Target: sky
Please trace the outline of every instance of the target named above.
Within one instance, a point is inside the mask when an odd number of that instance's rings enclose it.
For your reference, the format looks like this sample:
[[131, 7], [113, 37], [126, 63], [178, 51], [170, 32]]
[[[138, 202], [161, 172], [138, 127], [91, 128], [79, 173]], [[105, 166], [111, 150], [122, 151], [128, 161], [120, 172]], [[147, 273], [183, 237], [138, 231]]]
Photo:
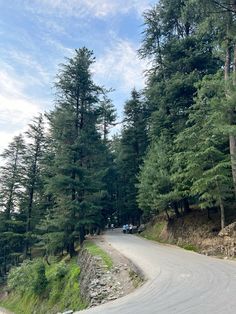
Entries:
[[58, 69], [58, 65], [66, 62], [64, 57], [72, 57], [75, 49], [84, 46], [93, 51], [97, 61], [92, 69], [94, 81], [98, 84], [115, 90], [110, 96], [117, 109], [119, 118], [122, 116], [122, 112], [125, 101], [129, 99], [131, 91], [134, 87], [139, 90], [144, 87], [144, 77], [143, 72], [146, 66], [145, 61], [138, 58], [137, 51], [141, 43], [143, 27], [142, 13], [157, 2], [153, 0], [0, 0], [0, 154], [14, 136], [25, 131], [29, 122], [40, 112], [48, 111], [53, 108], [55, 90], [53, 86]]

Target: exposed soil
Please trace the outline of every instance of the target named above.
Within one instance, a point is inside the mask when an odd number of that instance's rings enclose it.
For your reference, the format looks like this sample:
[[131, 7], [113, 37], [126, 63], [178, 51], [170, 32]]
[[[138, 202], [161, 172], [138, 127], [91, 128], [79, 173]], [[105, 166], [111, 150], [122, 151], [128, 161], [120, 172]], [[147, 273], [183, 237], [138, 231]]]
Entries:
[[174, 217], [168, 222], [163, 215], [158, 216], [151, 222], [146, 225], [146, 229], [143, 234], [143, 235], [155, 240], [172, 244], [176, 244], [187, 249], [196, 251], [203, 254], [220, 257], [232, 258], [236, 258], [236, 224], [235, 219], [232, 219], [230, 224], [220, 231], [220, 218], [218, 213], [211, 213], [211, 217], [209, 218], [206, 211], [194, 210], [188, 214], [178, 218]]

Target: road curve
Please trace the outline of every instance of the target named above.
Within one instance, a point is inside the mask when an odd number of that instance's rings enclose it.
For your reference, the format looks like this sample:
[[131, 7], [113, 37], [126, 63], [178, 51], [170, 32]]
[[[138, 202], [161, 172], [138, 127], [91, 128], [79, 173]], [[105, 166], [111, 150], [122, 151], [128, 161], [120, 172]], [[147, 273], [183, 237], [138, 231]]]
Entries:
[[236, 262], [222, 260], [201, 255], [175, 247], [156, 243], [131, 235], [124, 235], [120, 231], [116, 230], [105, 235], [105, 239], [116, 249], [138, 266], [144, 273], [147, 279], [146, 283], [132, 293], [126, 296], [111, 302], [86, 310], [74, 313], [81, 314], [98, 313], [105, 314], [171, 314], [177, 314], [182, 313], [195, 314], [236, 314]]

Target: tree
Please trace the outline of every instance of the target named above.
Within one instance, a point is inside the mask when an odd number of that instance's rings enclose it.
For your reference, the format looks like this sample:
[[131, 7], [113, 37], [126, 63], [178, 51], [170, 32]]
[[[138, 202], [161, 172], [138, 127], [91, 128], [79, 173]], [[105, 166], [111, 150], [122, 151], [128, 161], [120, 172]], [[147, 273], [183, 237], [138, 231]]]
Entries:
[[117, 153], [116, 161], [118, 170], [119, 200], [119, 213], [123, 222], [131, 221], [134, 223], [139, 223], [141, 213], [136, 202], [137, 190], [136, 183], [137, 185], [137, 175], [139, 171], [139, 168], [142, 163], [142, 159], [146, 151], [148, 142], [147, 137], [147, 114], [145, 104], [141, 98], [141, 94], [134, 89], [131, 94], [131, 99], [126, 102], [124, 110], [124, 119], [125, 123], [122, 132], [120, 141], [117, 147]]
[[235, 89], [231, 86], [236, 84], [235, 76], [236, 44], [235, 28], [236, 26], [236, 12], [235, 1], [228, 0], [224, 1], [220, 0], [210, 0], [206, 1], [199, 1], [207, 10], [211, 12], [207, 25], [211, 24], [215, 28], [217, 36], [218, 43], [217, 43], [221, 50], [222, 57], [224, 58], [224, 71], [226, 102], [228, 105], [227, 112], [228, 110], [228, 123], [232, 126], [228, 130], [231, 164], [232, 173], [234, 185], [235, 197], [236, 195], [236, 140], [235, 117], [235, 105], [232, 105], [232, 99], [234, 99]]
[[23, 159], [25, 154], [25, 144], [22, 135], [14, 137], [13, 141], [9, 145], [7, 149], [5, 149], [1, 156], [3, 159], [3, 165], [0, 170], [0, 197], [1, 201], [0, 218], [0, 234], [1, 232], [0, 244], [1, 248], [0, 253], [0, 279], [3, 278], [11, 266], [18, 262], [23, 245], [23, 239], [24, 223], [20, 218], [18, 213], [21, 201], [21, 197], [23, 189], [24, 167]]
[[[144, 92], [147, 108], [150, 116], [148, 126], [148, 134], [151, 144], [151, 150], [153, 150], [160, 138], [167, 138], [173, 155], [177, 152], [175, 146], [175, 139], [186, 127], [191, 106], [194, 104], [194, 100], [197, 90], [196, 84], [207, 74], [214, 74], [222, 63], [219, 57], [214, 55], [215, 35], [213, 27], [206, 33], [203, 26], [205, 19], [205, 13], [201, 6], [198, 6], [198, 1], [184, 1], [162, 0], [155, 6], [144, 14], [144, 26], [145, 26], [143, 42], [139, 51], [142, 58], [151, 60], [151, 67], [147, 74], [147, 84]], [[185, 179], [185, 184], [180, 183], [180, 164], [174, 164], [173, 158], [169, 158], [169, 177], [168, 179], [173, 187], [171, 193], [168, 193], [168, 199], [178, 216], [178, 207], [183, 206], [185, 213], [189, 211], [189, 203], [187, 187], [187, 182]], [[174, 182], [179, 184], [174, 189]], [[154, 163], [158, 162], [153, 160]]]
[[[104, 163], [105, 142], [102, 142], [101, 136], [97, 130], [99, 122], [104, 111], [99, 106], [100, 102], [99, 95], [103, 92], [101, 88], [95, 85], [92, 79], [91, 71], [91, 67], [95, 60], [92, 52], [85, 47], [75, 51], [75, 57], [67, 59], [67, 63], [61, 66], [56, 85], [57, 91], [57, 105], [50, 118], [50, 131], [53, 142], [54, 160], [54, 164], [52, 170], [52, 177], [48, 179], [47, 188], [47, 192], [52, 194], [55, 202], [54, 208], [56, 224], [57, 227], [55, 231], [61, 233], [64, 240], [64, 245], [69, 253], [73, 255], [75, 251], [75, 242], [79, 237], [80, 243], [84, 242], [85, 228], [94, 225], [102, 226], [101, 203], [101, 196], [103, 195], [104, 183], [101, 181], [105, 174]], [[104, 119], [107, 129], [109, 121], [112, 117]]]
[[107, 142], [108, 138], [107, 137], [109, 133], [109, 127], [114, 124], [114, 123], [116, 119], [116, 111], [112, 102], [111, 99], [110, 100], [105, 92], [104, 94], [101, 101], [100, 100], [99, 112], [101, 128], [102, 133], [104, 142]]
[[24, 190], [23, 199], [21, 205], [21, 210], [25, 216], [26, 224], [25, 255], [31, 257], [31, 252], [30, 247], [32, 244], [32, 232], [35, 228], [40, 219], [41, 214], [39, 210], [40, 206], [39, 204], [42, 196], [42, 181], [41, 170], [40, 166], [43, 159], [43, 155], [45, 146], [44, 123], [43, 116], [41, 113], [39, 116], [35, 117], [29, 125], [28, 131], [26, 133], [27, 141], [28, 139], [27, 151], [24, 158], [25, 169], [24, 180]]
[[[230, 168], [229, 149], [227, 141], [227, 129], [226, 118], [224, 118], [224, 103], [225, 99], [224, 90], [224, 86], [219, 75], [205, 77], [198, 85], [198, 92], [196, 102], [193, 106], [190, 114], [187, 127], [183, 132], [178, 135], [177, 144], [179, 151], [176, 157], [176, 163], [180, 160], [179, 156], [182, 155], [182, 160], [186, 160], [182, 165], [181, 171], [184, 173], [184, 181], [186, 187], [186, 181], [189, 183], [187, 191], [191, 195], [198, 198], [200, 207], [205, 208], [219, 207], [221, 212], [221, 228], [225, 227], [225, 202], [232, 197], [232, 178], [230, 172]], [[175, 178], [179, 178], [176, 172]], [[183, 179], [183, 174], [179, 177]], [[188, 144], [186, 141], [188, 138]]]
[[1, 201], [1, 205], [0, 203], [2, 209], [5, 214], [6, 220], [11, 220], [11, 214], [19, 208], [20, 195], [22, 191], [23, 162], [23, 158], [25, 154], [25, 144], [22, 135], [18, 135], [20, 136], [15, 136], [13, 140], [9, 145], [7, 149], [5, 149], [1, 156], [4, 160], [4, 164], [1, 168], [0, 189]]
[[168, 137], [162, 135], [149, 149], [147, 156], [146, 156], [139, 175], [138, 192], [137, 200], [140, 208], [144, 209], [144, 215], [149, 219], [153, 216], [163, 211], [166, 211], [172, 207], [176, 211], [177, 217], [179, 214], [178, 209], [173, 202], [173, 188], [171, 180], [171, 169], [170, 165], [171, 153], [170, 145]]

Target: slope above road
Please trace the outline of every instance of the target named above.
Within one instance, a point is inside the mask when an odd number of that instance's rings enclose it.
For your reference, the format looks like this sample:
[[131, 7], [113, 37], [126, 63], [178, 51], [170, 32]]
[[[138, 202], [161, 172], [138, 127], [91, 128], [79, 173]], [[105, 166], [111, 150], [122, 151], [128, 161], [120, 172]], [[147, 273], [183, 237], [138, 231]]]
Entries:
[[186, 251], [177, 247], [163, 245], [134, 236], [122, 234], [119, 230], [107, 233], [104, 238], [110, 245], [129, 259], [141, 269], [148, 280], [143, 286], [131, 294], [106, 304], [83, 311], [83, 314], [95, 313], [144, 314], [164, 314], [189, 313], [193, 314], [224, 313], [235, 313], [236, 305], [236, 262], [221, 260]]

